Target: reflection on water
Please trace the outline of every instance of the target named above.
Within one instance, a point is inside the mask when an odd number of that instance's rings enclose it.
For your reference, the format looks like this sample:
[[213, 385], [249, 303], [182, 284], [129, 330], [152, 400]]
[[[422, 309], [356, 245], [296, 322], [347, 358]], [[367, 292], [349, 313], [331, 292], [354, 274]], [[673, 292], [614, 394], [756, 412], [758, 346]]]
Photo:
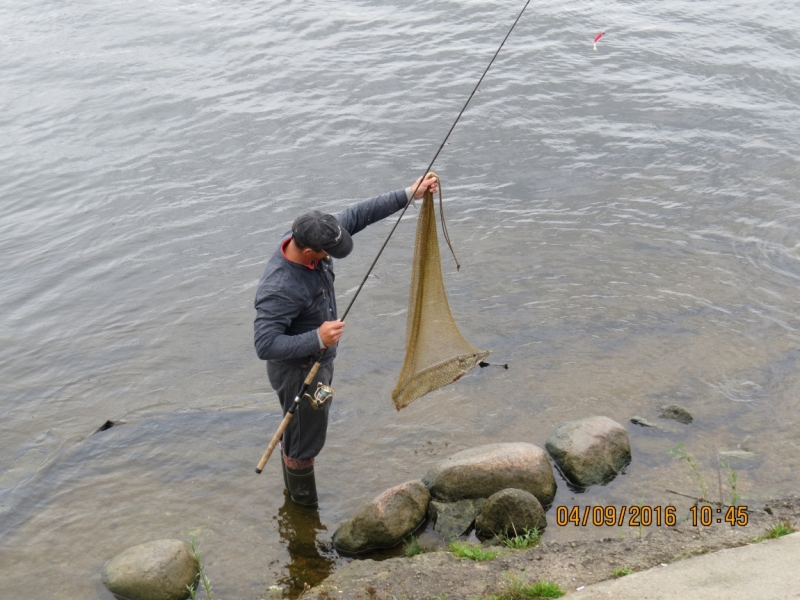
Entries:
[[293, 598], [300, 594], [306, 585], [313, 587], [322, 582], [334, 569], [336, 554], [330, 543], [330, 536], [320, 535], [328, 529], [321, 523], [318, 509], [299, 506], [291, 500], [288, 491], [284, 491], [285, 500], [276, 517], [281, 543], [288, 550], [289, 556], [285, 574], [278, 581], [284, 588], [286, 594]]

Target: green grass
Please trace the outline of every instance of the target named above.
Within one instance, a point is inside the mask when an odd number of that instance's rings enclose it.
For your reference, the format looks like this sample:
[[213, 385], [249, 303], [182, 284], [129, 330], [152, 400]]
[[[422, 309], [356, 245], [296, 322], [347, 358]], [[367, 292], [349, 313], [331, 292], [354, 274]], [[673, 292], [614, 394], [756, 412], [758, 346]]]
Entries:
[[682, 441], [676, 449], [669, 450], [669, 454], [680, 460], [686, 461], [690, 468], [693, 474], [697, 479], [701, 494], [701, 500], [704, 502], [708, 502], [708, 489], [697, 464], [694, 458], [686, 450]]
[[787, 521], [783, 523], [779, 523], [756, 538], [755, 541], [764, 541], [770, 539], [775, 539], [795, 532], [795, 530], [791, 524]]
[[614, 570], [612, 575], [616, 578], [619, 578], [624, 576], [629, 575], [633, 572], [631, 568], [627, 567], [621, 567]]
[[193, 586], [186, 585], [191, 599], [196, 600], [197, 598], [197, 590], [202, 586], [204, 592], [207, 600], [214, 600], [212, 593], [212, 587], [211, 582], [205, 571], [205, 567], [194, 539], [192, 539], [190, 545], [190, 555], [197, 561], [198, 567], [198, 573]]
[[420, 545], [418, 538], [412, 536], [406, 540], [404, 544], [405, 551], [406, 557], [411, 557], [424, 553]]
[[506, 547], [514, 549], [524, 549], [536, 547], [541, 540], [542, 535], [536, 527], [530, 529], [524, 528], [521, 534], [518, 534], [513, 537], [508, 537], [503, 540], [503, 543]]
[[485, 598], [485, 600], [543, 600], [559, 598], [564, 596], [565, 592], [557, 584], [550, 582], [543, 582], [527, 583], [512, 575], [508, 577], [508, 583], [505, 588], [497, 593]]
[[476, 561], [485, 561], [497, 558], [498, 552], [462, 542], [458, 541], [454, 541], [449, 544], [449, 549], [456, 557], [468, 559]]
[[735, 470], [721, 460], [720, 459], [719, 465], [727, 471], [729, 488], [730, 488], [731, 506], [736, 506], [741, 497], [737, 491], [738, 475]]

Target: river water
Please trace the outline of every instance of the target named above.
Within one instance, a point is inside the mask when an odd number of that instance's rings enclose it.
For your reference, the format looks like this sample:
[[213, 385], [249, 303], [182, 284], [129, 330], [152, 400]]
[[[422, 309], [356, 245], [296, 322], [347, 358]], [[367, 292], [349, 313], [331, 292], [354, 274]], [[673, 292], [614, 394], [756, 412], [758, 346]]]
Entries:
[[[576, 495], [560, 480], [555, 504], [676, 504], [664, 487], [698, 494], [691, 471], [667, 453], [683, 441], [716, 498], [718, 451], [746, 450], [752, 458], [730, 458], [745, 504], [796, 489], [800, 455], [800, 295], [800, 4], [782, 1], [532, 2], [434, 167], [442, 178], [451, 235], [463, 266], [459, 274], [443, 251], [446, 284], [453, 312], [467, 339], [510, 369], [482, 369], [396, 413], [388, 399], [403, 360], [406, 306], [416, 211], [404, 219], [351, 313], [339, 353], [329, 440], [316, 465], [322, 506], [318, 520], [286, 506], [276, 460], [258, 477], [253, 469], [280, 418], [277, 402], [252, 347], [253, 296], [266, 259], [294, 217], [312, 207], [333, 212], [351, 202], [408, 185], [421, 173], [523, 3], [462, 1], [117, 2], [34, 0], [0, 5], [0, 282], [0, 570], [4, 597], [110, 598], [98, 581], [103, 561], [134, 544], [163, 537], [196, 538], [220, 598], [263, 598], [273, 584], [291, 595], [345, 563], [329, 546], [333, 530], [361, 504], [388, 487], [421, 476], [433, 463], [458, 450], [489, 442], [525, 441], [541, 445], [559, 422], [601, 413], [627, 425], [634, 461], [616, 481]], [[358, 234], [352, 257], [336, 263], [339, 304], [344, 306], [389, 230], [388, 220]], [[696, 421], [661, 434], [628, 423], [670, 401], [687, 406]], [[589, 528], [559, 529], [550, 510], [550, 539], [609, 534]], [[592, 53], [592, 37], [603, 28], [607, 33]], [[94, 434], [106, 420], [125, 422]]]

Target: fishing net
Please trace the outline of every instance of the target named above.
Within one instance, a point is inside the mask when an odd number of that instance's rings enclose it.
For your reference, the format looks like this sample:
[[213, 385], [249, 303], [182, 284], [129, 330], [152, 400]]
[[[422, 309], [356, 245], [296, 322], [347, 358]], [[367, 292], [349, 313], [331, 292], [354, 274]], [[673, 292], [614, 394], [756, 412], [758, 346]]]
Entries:
[[[392, 401], [398, 410], [424, 395], [457, 380], [479, 364], [491, 352], [479, 350], [471, 345], [460, 332], [451, 313], [444, 286], [438, 240], [433, 195], [426, 191], [420, 213], [417, 229], [406, 333], [406, 351], [405, 360], [397, 383], [392, 393]], [[449, 239], [442, 213], [442, 229], [449, 245]]]

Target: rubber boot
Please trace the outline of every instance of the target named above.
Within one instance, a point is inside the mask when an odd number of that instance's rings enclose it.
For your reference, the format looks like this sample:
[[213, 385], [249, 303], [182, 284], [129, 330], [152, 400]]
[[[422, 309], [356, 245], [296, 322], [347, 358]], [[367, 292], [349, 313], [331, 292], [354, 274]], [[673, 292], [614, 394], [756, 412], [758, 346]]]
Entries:
[[281, 453], [281, 460], [283, 477], [285, 488], [288, 492], [289, 486], [287, 472], [287, 467], [284, 461], [284, 458], [282, 450]]
[[314, 471], [314, 466], [306, 469], [295, 470], [285, 466], [286, 483], [292, 499], [295, 503], [302, 506], [317, 507], [318, 503], [318, 499]]

